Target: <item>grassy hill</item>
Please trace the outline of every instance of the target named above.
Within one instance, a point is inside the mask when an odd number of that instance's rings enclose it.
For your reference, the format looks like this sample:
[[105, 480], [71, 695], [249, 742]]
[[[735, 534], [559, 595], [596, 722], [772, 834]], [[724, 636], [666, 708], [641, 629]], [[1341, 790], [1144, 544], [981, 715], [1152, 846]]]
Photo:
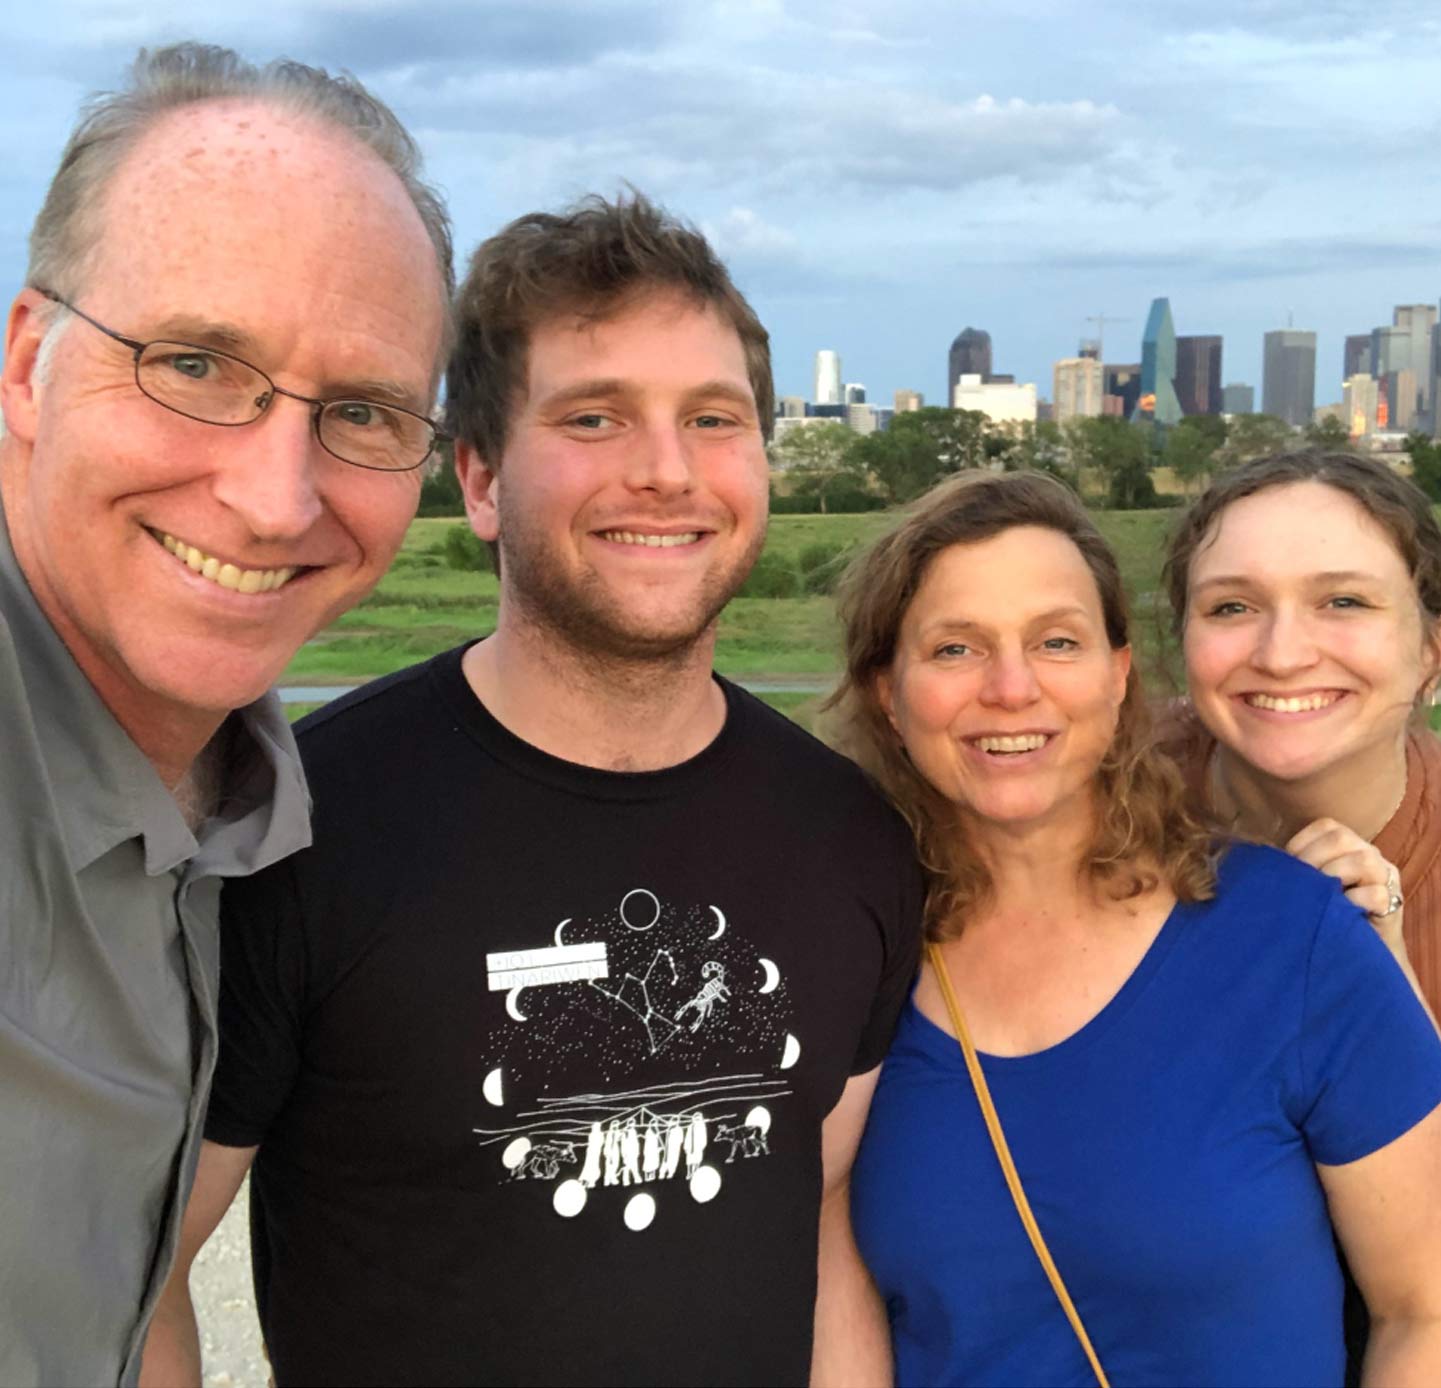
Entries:
[[[442, 558], [444, 535], [459, 519], [416, 519], [391, 570], [370, 597], [307, 644], [286, 669], [284, 684], [338, 684], [359, 682], [396, 670], [493, 629], [499, 597], [494, 575], [449, 569]], [[838, 635], [832, 600], [824, 595], [777, 599], [737, 597], [721, 616], [715, 664], [722, 673], [740, 678], [807, 682], [828, 680], [838, 668]], [[1136, 611], [1138, 643], [1145, 659], [1153, 662], [1160, 647], [1155, 604], [1166, 531], [1175, 511], [1097, 512], [1097, 522], [1116, 550]], [[773, 517], [766, 552], [794, 565], [807, 547], [821, 542], [843, 546], [862, 544], [892, 523], [884, 513], [858, 515]], [[775, 703], [804, 717], [814, 699], [794, 694], [776, 696]]]

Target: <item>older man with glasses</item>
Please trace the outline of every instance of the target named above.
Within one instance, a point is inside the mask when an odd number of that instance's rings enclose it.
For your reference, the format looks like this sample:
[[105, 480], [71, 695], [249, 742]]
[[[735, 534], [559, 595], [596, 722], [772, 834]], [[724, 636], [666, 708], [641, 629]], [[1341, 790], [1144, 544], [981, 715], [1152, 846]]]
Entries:
[[257, 69], [225, 50], [186, 44], [139, 56], [129, 87], [93, 103], [69, 142], [32, 234], [28, 282], [10, 308], [0, 393], [0, 907], [0, 1383], [133, 1383], [147, 1326], [168, 1271], [194, 1166], [215, 1051], [219, 895], [222, 879], [249, 875], [309, 843], [307, 793], [288, 726], [270, 686], [302, 642], [369, 591], [390, 563], [416, 507], [420, 471], [439, 437], [429, 417], [446, 340], [452, 256], [444, 211], [420, 177], [415, 146], [393, 115], [354, 81], [285, 61]]

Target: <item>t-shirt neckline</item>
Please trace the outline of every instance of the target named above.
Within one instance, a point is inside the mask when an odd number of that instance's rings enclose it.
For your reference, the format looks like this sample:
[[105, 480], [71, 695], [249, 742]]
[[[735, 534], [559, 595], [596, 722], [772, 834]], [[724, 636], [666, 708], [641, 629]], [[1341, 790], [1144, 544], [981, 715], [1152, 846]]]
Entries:
[[[1156, 936], [1141, 959], [1120, 987], [1095, 1015], [1062, 1040], [1041, 1050], [1017, 1056], [997, 1056], [985, 1051], [977, 1051], [986, 1070], [1016, 1073], [1067, 1061], [1096, 1045], [1120, 1022], [1150, 984], [1179, 940], [1191, 908], [1178, 900], [1172, 907]], [[916, 1026], [917, 1034], [927, 1049], [949, 1061], [964, 1064], [960, 1042], [932, 1020], [916, 1004], [913, 984], [907, 1006], [907, 1014]]]
[[623, 801], [655, 800], [683, 793], [711, 775], [731, 757], [746, 713], [746, 701], [738, 687], [717, 674], [711, 674], [726, 699], [725, 721], [713, 740], [688, 760], [661, 769], [631, 772], [589, 767], [559, 758], [525, 741], [505, 727], [483, 704], [466, 679], [462, 663], [471, 641], [437, 657], [430, 668], [439, 694], [463, 731], [491, 755], [525, 777], [588, 799]]

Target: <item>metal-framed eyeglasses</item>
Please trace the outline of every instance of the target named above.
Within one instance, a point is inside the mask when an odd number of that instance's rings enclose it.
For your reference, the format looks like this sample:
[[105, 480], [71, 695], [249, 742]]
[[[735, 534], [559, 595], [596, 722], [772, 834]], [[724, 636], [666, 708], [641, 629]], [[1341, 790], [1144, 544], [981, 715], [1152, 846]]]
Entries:
[[341, 461], [373, 471], [410, 471], [422, 465], [446, 435], [427, 417], [399, 406], [361, 398], [319, 399], [277, 386], [266, 373], [242, 359], [207, 346], [170, 340], [138, 341], [111, 329], [53, 292], [42, 288], [39, 292], [133, 352], [136, 386], [148, 399], [182, 416], [212, 425], [231, 427], [247, 425], [264, 415], [278, 394], [310, 406], [313, 427], [320, 446]]

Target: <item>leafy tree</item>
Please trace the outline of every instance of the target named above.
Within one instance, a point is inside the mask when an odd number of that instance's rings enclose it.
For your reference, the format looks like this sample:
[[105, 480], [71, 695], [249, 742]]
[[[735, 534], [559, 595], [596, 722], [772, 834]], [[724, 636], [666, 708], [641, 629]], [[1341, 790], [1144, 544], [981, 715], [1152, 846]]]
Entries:
[[1404, 446], [1412, 462], [1412, 479], [1421, 490], [1434, 501], [1441, 501], [1441, 443], [1434, 442], [1418, 430], [1407, 435]]
[[1104, 482], [1109, 494], [1115, 476], [1124, 471], [1133, 476], [1147, 471], [1150, 460], [1150, 442], [1147, 428], [1135, 426], [1118, 416], [1099, 416], [1069, 420], [1062, 428], [1073, 469], [1079, 477], [1088, 471]]
[[1230, 422], [1227, 441], [1215, 456], [1219, 467], [1229, 468], [1268, 454], [1293, 450], [1297, 445], [1297, 436], [1287, 423], [1275, 416], [1254, 413], [1234, 415]]
[[861, 437], [856, 442], [856, 458], [889, 505], [907, 501], [925, 492], [940, 476], [940, 464], [931, 440], [916, 432], [888, 430]]
[[1074, 486], [1074, 479], [1071, 458], [1061, 425], [1053, 421], [1026, 421], [1015, 428], [1005, 440], [1006, 448], [1001, 460], [1007, 470], [1031, 470], [1047, 472]]
[[436, 457], [431, 460], [431, 469], [422, 483], [417, 514], [423, 516], [462, 516], [465, 510], [459, 483], [453, 465], [453, 446], [448, 440], [438, 445]]
[[895, 416], [888, 430], [856, 439], [855, 458], [890, 504], [908, 501], [924, 493], [944, 476], [969, 468], [986, 466], [997, 440], [986, 417], [981, 412], [925, 408]]
[[1152, 508], [1161, 504], [1149, 468], [1141, 461], [1129, 459], [1115, 467], [1110, 476], [1107, 499], [1107, 503], [1112, 509], [1131, 510]]
[[986, 416], [979, 411], [926, 407], [894, 416], [887, 434], [917, 434], [931, 441], [940, 467], [938, 476], [985, 465], [991, 456], [992, 428]]
[[1193, 485], [1200, 485], [1214, 471], [1216, 454], [1227, 438], [1226, 421], [1218, 416], [1195, 415], [1185, 417], [1167, 433], [1162, 448], [1160, 460], [1189, 491]]
[[854, 489], [861, 479], [862, 468], [852, 452], [857, 437], [844, 423], [828, 423], [791, 428], [771, 448], [772, 461], [795, 477], [795, 493], [817, 496], [820, 513], [827, 513], [829, 500], [837, 490], [847, 487]]
[[1304, 430], [1305, 438], [1309, 444], [1331, 450], [1352, 451], [1353, 445], [1348, 428], [1336, 415], [1328, 414], [1318, 421], [1314, 421]]

